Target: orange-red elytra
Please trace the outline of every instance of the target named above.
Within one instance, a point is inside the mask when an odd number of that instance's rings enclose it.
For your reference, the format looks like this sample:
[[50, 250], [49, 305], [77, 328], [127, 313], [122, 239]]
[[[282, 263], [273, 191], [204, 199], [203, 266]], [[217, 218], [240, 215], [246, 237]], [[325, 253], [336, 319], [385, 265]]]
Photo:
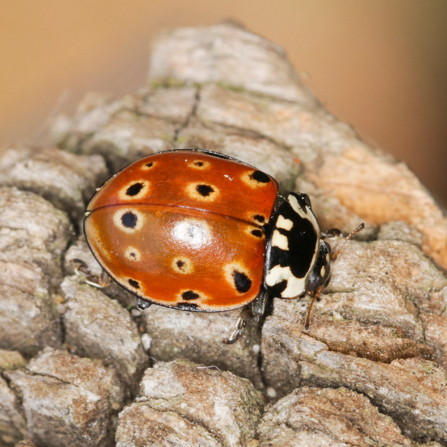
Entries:
[[269, 221], [278, 192], [278, 184], [273, 178], [243, 163], [198, 151], [171, 151], [150, 156], [134, 163], [115, 175], [95, 194], [87, 209], [89, 214], [85, 220], [85, 232], [88, 243], [98, 261], [110, 276], [122, 286], [140, 298], [161, 305], [190, 310], [213, 311], [229, 310], [243, 306], [254, 300], [262, 287], [264, 265], [265, 239], [264, 227]]

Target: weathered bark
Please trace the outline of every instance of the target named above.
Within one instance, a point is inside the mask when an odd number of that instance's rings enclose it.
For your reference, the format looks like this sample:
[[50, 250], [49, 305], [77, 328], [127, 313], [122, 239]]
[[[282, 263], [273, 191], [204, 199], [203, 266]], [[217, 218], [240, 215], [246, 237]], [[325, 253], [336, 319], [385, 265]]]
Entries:
[[[237, 446], [246, 445], [254, 439], [263, 408], [263, 399], [261, 393], [255, 390], [251, 383], [228, 372], [220, 372], [213, 369], [204, 368], [188, 361], [176, 361], [169, 363], [160, 363], [147, 370], [140, 384], [140, 395], [135, 403], [129, 406], [121, 413], [117, 434], [117, 446], [138, 446], [145, 442], [149, 445], [166, 445], [182, 445]], [[179, 426], [179, 416], [185, 418], [186, 422]]]
[[109, 370], [89, 359], [83, 359], [63, 351], [56, 351], [51, 348], [47, 348], [32, 360], [26, 370], [7, 371], [4, 375], [10, 382], [11, 387], [21, 399], [28, 429], [37, 445], [54, 446], [69, 445], [75, 447], [98, 446], [104, 447], [114, 445], [113, 439], [110, 435], [113, 421], [112, 417], [123, 405], [123, 391], [114, 371]]
[[140, 378], [147, 360], [137, 326], [129, 313], [116, 301], [110, 299], [100, 291], [86, 284], [81, 284], [74, 278], [66, 277], [61, 286], [62, 292], [67, 301], [64, 314], [65, 342], [70, 346], [70, 350], [78, 355], [85, 356], [102, 360], [104, 364], [113, 366], [122, 380], [131, 390], [136, 388], [136, 384]]
[[[428, 192], [405, 165], [363, 143], [353, 129], [329, 114], [297, 77], [280, 47], [231, 23], [205, 28], [185, 28], [164, 33], [154, 42], [148, 84], [138, 92], [120, 99], [89, 94], [73, 118], [59, 117], [52, 130], [58, 148], [35, 153], [27, 144], [10, 148], [0, 167], [0, 209], [0, 321], [0, 347], [21, 352], [27, 360], [45, 347], [62, 348], [70, 353], [49, 348], [26, 364], [21, 356], [0, 356], [0, 446], [9, 446], [29, 436], [37, 446], [58, 445], [61, 433], [75, 445], [107, 445], [112, 442], [116, 413], [126, 404], [119, 416], [117, 440], [119, 446], [164, 445], [167, 440], [175, 445], [243, 446], [268, 445], [412, 445], [416, 442], [437, 442], [447, 446], [447, 396], [445, 391], [447, 359], [447, 220]], [[154, 307], [142, 313], [134, 307], [132, 296], [115, 285], [101, 292], [73, 278], [73, 259], [82, 259], [95, 275], [101, 272], [79, 232], [80, 217], [87, 198], [105, 178], [106, 165], [113, 171], [145, 155], [171, 148], [210, 149], [239, 158], [277, 177], [282, 191], [296, 190], [308, 193], [322, 229], [337, 227], [348, 232], [364, 220], [367, 228], [348, 244], [333, 267], [332, 279], [314, 310], [310, 331], [303, 332], [308, 299], [273, 300], [265, 320], [253, 327], [234, 345], [222, 345], [221, 340], [229, 335], [239, 313], [195, 314]], [[122, 397], [113, 397], [92, 379], [77, 373], [95, 367], [118, 387]], [[44, 364], [49, 358], [63, 358], [73, 375]], [[55, 397], [44, 416], [39, 412], [41, 390]], [[63, 410], [74, 399], [78, 399], [74, 420], [65, 419]], [[261, 391], [266, 399], [283, 398], [263, 414]], [[150, 369], [144, 350], [156, 365]], [[146, 367], [141, 389], [136, 389]], [[95, 393], [94, 403], [84, 399]], [[199, 364], [215, 367], [202, 370]]]

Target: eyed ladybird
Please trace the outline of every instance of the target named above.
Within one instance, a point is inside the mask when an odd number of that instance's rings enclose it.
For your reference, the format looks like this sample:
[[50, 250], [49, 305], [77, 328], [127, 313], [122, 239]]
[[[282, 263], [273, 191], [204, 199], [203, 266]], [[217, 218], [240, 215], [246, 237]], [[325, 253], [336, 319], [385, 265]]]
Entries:
[[[93, 254], [106, 273], [121, 286], [136, 296], [137, 305], [143, 309], [155, 304], [181, 310], [207, 312], [226, 311], [252, 304], [252, 313], [256, 316], [262, 315], [267, 297], [293, 298], [308, 294], [315, 297], [330, 280], [332, 256], [330, 245], [322, 239], [330, 233], [321, 234], [307, 194], [290, 192], [285, 199], [278, 197], [278, 183], [269, 175], [232, 157], [209, 151], [197, 150], [172, 150], [151, 155], [132, 164], [117, 173], [98, 190], [88, 205], [84, 221], [85, 238]], [[227, 342], [233, 343], [243, 330], [244, 320], [240, 319], [234, 333]]]

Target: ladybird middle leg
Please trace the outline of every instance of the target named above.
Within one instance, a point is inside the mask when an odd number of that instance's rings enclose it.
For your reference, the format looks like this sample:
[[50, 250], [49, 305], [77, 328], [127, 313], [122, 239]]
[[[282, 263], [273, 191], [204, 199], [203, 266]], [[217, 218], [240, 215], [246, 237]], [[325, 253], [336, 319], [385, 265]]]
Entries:
[[264, 314], [267, 301], [269, 295], [267, 290], [263, 289], [252, 303], [251, 306], [244, 308], [241, 312], [239, 316], [234, 330], [228, 339], [224, 339], [222, 343], [228, 344], [232, 344], [237, 341], [244, 331], [246, 324], [247, 320], [252, 320], [258, 322], [261, 316]]
[[265, 289], [263, 288], [251, 305], [253, 318], [256, 320], [254, 321], [259, 321], [259, 318], [263, 315], [264, 315], [267, 302], [269, 296], [269, 292]]
[[223, 343], [228, 345], [236, 342], [244, 331], [246, 323], [246, 316], [244, 319], [244, 312], [246, 312], [250, 310], [248, 309], [244, 309], [238, 318], [235, 329], [232, 333], [228, 339], [223, 339]]

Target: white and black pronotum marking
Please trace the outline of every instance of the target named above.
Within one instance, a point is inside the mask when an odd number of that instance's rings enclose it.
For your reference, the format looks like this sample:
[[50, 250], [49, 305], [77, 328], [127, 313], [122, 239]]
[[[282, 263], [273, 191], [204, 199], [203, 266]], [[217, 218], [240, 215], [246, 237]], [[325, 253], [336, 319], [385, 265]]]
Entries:
[[306, 194], [289, 193], [286, 199], [275, 212], [271, 222], [271, 235], [266, 247], [266, 263], [265, 286], [272, 297], [293, 298], [302, 295], [306, 292], [308, 282], [319, 253], [320, 237], [319, 227], [311, 208], [310, 200]]

